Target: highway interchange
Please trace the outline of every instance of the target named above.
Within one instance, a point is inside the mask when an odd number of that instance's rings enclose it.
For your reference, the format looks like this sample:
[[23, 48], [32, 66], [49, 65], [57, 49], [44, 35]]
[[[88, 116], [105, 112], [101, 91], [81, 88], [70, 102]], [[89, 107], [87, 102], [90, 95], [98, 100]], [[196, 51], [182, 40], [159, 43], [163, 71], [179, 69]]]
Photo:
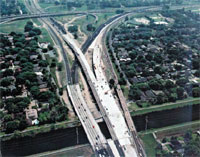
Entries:
[[[0, 19], [0, 23], [27, 18], [33, 18], [31, 17], [39, 18], [40, 22], [46, 25], [49, 32], [56, 44], [59, 45], [64, 61], [66, 72], [67, 85], [67, 89], [70, 99], [86, 133], [90, 143], [97, 157], [98, 156], [106, 157], [109, 156], [123, 156], [132, 157], [136, 156], [145, 157], [146, 155], [138, 137], [133, 123], [129, 113], [125, 102], [121, 103], [122, 108], [117, 104], [113, 95], [111, 91], [108, 83], [103, 73], [101, 66], [100, 55], [102, 50], [100, 42], [97, 42], [97, 40], [102, 40], [101, 38], [108, 28], [128, 15], [137, 12], [141, 12], [148, 8], [142, 7], [144, 8], [137, 9], [133, 12], [127, 12], [113, 17], [103, 24], [98, 27], [91, 37], [89, 37], [80, 49], [73, 40], [67, 34], [63, 33], [63, 29], [55, 25], [55, 21], [49, 18], [49, 16], [59, 16], [62, 14], [47, 14], [41, 9], [36, 0], [31, 0], [29, 4], [26, 0], [25, 1], [26, 6], [33, 15]], [[99, 108], [102, 115], [106, 123], [111, 135], [112, 139], [106, 139], [102, 133], [99, 127], [85, 101], [82, 95], [78, 81], [78, 62], [79, 62], [84, 72], [91, 89]], [[67, 56], [67, 52], [64, 47], [65, 42], [72, 49], [78, 60], [73, 65], [71, 70]], [[84, 55], [87, 52], [88, 48], [93, 49], [93, 59], [98, 60], [95, 63], [95, 75], [93, 72], [86, 59]], [[67, 15], [77, 14], [75, 15], [86, 14], [84, 13], [80, 13], [75, 12], [75, 13], [64, 14]]]
[[[51, 19], [47, 16], [45, 14], [40, 7], [37, 2], [37, 0], [33, 0], [29, 3], [25, 0], [26, 6], [32, 14], [36, 17], [41, 14], [45, 16], [39, 16], [38, 20], [45, 25], [56, 44], [59, 45], [64, 61], [66, 72], [67, 85], [67, 89], [70, 99], [79, 118], [83, 126], [88, 138], [91, 145], [97, 157], [98, 156], [114, 156], [118, 157], [123, 156], [145, 156], [145, 152], [139, 150], [144, 150], [142, 149], [137, 150], [138, 148], [134, 141], [130, 130], [126, 123], [121, 110], [115, 100], [111, 92], [109, 92], [109, 86], [103, 73], [99, 74], [99, 76], [102, 81], [97, 80], [85, 58], [84, 54], [87, 50], [101, 33], [109, 26], [113, 23], [121, 19], [131, 13], [126, 13], [115, 16], [103, 24], [98, 27], [91, 37], [87, 39], [83, 45], [80, 50], [73, 40], [65, 33], [63, 33], [63, 27], [62, 29], [56, 25], [55, 20]], [[72, 50], [78, 59], [81, 65], [97, 103], [100, 109], [100, 111], [106, 123], [111, 134], [112, 139], [106, 139], [102, 133], [99, 127], [87, 105], [82, 95], [78, 82], [78, 74], [74, 72], [78, 69], [77, 63], [76, 61], [70, 70], [69, 62], [64, 47], [64, 40]], [[22, 19], [18, 17], [16, 18], [7, 18], [3, 19], [3, 22], [10, 22], [8, 21]], [[104, 93], [108, 91], [109, 95]], [[32, 15], [29, 17], [25, 17], [28, 18], [33, 17]], [[73, 78], [72, 73], [75, 74]], [[113, 104], [109, 106], [107, 104]], [[113, 107], [115, 108], [113, 111]], [[141, 145], [138, 146], [141, 147]]]

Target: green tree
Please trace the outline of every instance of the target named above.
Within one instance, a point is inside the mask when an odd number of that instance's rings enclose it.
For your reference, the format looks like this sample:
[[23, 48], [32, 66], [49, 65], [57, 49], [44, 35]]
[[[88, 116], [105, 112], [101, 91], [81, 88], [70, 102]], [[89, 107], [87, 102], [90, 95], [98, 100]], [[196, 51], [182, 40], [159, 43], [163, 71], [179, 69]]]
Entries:
[[200, 97], [200, 87], [196, 87], [192, 89], [192, 93], [193, 97]]
[[69, 26], [68, 29], [69, 32], [74, 33], [78, 31], [78, 26], [76, 25], [72, 26]]
[[37, 97], [40, 93], [39, 87], [37, 86], [33, 86], [32, 88], [31, 86], [30, 92], [33, 96], [34, 98], [38, 98]]
[[178, 98], [181, 99], [179, 98], [183, 98], [184, 94], [184, 88], [182, 87], [178, 87], [176, 90]]
[[14, 131], [19, 129], [20, 122], [17, 120], [13, 120], [15, 121], [11, 121], [7, 122], [5, 126], [6, 126], [5, 129], [6, 129], [6, 133], [10, 133], [14, 132]]

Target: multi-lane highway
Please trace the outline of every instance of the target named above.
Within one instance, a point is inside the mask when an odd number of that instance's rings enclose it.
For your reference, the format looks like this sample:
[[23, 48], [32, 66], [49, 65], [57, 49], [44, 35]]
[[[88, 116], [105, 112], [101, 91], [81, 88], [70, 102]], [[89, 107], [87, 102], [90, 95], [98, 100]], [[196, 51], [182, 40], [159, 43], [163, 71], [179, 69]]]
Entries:
[[[82, 94], [80, 88], [78, 84], [74, 85], [69, 85], [70, 81], [70, 77], [71, 76], [67, 75], [68, 82], [67, 89], [70, 99], [83, 126], [93, 149], [97, 156], [104, 157], [109, 156], [113, 157], [115, 156], [120, 157], [118, 150], [116, 146], [112, 140], [107, 141], [101, 132], [101, 131], [98, 125], [89, 109], [82, 96]], [[54, 28], [52, 28], [50, 21], [47, 19], [41, 19], [41, 22], [45, 23], [51, 31], [52, 35], [54, 35], [54, 38], [58, 38], [57, 44], [58, 43], [62, 45], [62, 43], [57, 35]], [[31, 5], [28, 6], [30, 10], [40, 12], [42, 12], [38, 6], [37, 5], [36, 1], [31, 1]], [[63, 58], [65, 54], [65, 51], [63, 51]], [[63, 33], [60, 30], [59, 33]], [[68, 69], [66, 66], [66, 70]], [[69, 64], [64, 63], [67, 65]]]
[[64, 38], [68, 44], [73, 50], [79, 61], [84, 72], [91, 89], [92, 89], [93, 94], [100, 109], [106, 123], [111, 134], [112, 138], [116, 143], [115, 144], [118, 149], [120, 156], [138, 156], [135, 149], [131, 143], [131, 139], [130, 132], [127, 126], [124, 118], [117, 104], [116, 103], [114, 98], [111, 92], [108, 84], [105, 78], [104, 79], [101, 73], [102, 79], [101, 81], [96, 80], [96, 79], [93, 72], [90, 67], [85, 57], [74, 41], [75, 40], [71, 39], [68, 35], [63, 35]]
[[120, 157], [117, 154], [116, 147], [114, 150], [112, 146], [111, 145], [111, 147], [102, 133], [90, 110], [89, 109], [82, 95], [80, 88], [78, 84], [74, 85], [70, 85], [67, 87], [70, 98], [70, 99], [74, 105], [74, 107], [79, 118], [86, 133], [91, 145], [97, 156], [102, 156], [106, 157], [108, 156], [112, 157], [116, 156]]
[[[73, 40], [67, 35], [62, 33], [60, 30], [59, 32], [61, 36], [68, 44], [70, 48], [72, 48], [80, 63], [86, 75], [89, 84], [92, 90], [94, 96], [100, 109], [105, 121], [112, 136], [112, 140], [107, 141], [101, 132], [99, 127], [91, 113], [81, 94], [80, 88], [78, 84], [74, 85], [69, 85], [67, 87], [70, 98], [78, 116], [85, 130], [89, 140], [94, 150], [98, 156], [138, 156], [137, 147], [133, 145], [129, 129], [126, 123], [122, 113], [111, 92], [107, 81], [101, 70], [98, 73], [98, 77], [101, 78], [100, 81], [96, 79], [83, 53], [77, 46]], [[61, 41], [57, 34], [56, 29], [52, 27], [52, 21], [47, 18], [41, 18], [40, 20], [48, 27], [49, 31], [53, 37], [60, 46], [62, 52], [66, 67], [68, 83], [69, 84], [71, 83], [71, 77], [65, 50], [64, 49]], [[107, 26], [106, 22], [105, 24], [100, 26], [92, 37], [85, 43], [82, 48], [85, 52], [87, 49], [96, 38]], [[37, 3], [36, 4], [37, 0], [33, 0], [30, 4], [26, 4], [30, 11], [37, 13], [44, 13]], [[130, 13], [126, 13], [123, 15], [118, 15], [109, 20], [107, 24], [112, 24]]]

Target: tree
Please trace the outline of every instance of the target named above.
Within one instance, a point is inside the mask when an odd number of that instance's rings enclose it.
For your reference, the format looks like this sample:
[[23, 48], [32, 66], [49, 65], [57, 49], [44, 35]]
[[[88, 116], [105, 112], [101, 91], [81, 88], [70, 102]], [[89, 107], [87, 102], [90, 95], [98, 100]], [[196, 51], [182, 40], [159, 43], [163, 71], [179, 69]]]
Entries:
[[6, 123], [6, 128], [5, 126], [6, 132], [7, 133], [11, 133], [18, 129], [19, 129], [20, 122], [17, 120], [13, 120], [15, 121], [10, 121]]
[[38, 28], [33, 28], [32, 31], [36, 33], [38, 35], [40, 35], [42, 33], [40, 29]]
[[6, 69], [3, 73], [3, 77], [12, 76], [13, 74], [13, 70], [11, 69]]
[[49, 50], [53, 50], [53, 46], [49, 44], [48, 47]]
[[13, 80], [10, 78], [5, 78], [1, 80], [0, 85], [4, 87], [6, 87], [12, 84]]
[[178, 85], [182, 87], [186, 86], [184, 85], [189, 81], [185, 78], [181, 78], [177, 80], [176, 83]]
[[59, 1], [54, 1], [56, 2], [53, 4], [58, 5], [61, 3]]
[[196, 87], [192, 89], [192, 93], [193, 97], [200, 97], [200, 87]]
[[167, 80], [165, 83], [165, 87], [168, 88], [173, 88], [175, 85], [174, 84], [171, 80]]
[[37, 35], [37, 33], [32, 30], [29, 31], [29, 36], [32, 37]]
[[58, 66], [58, 71], [62, 71], [62, 70], [63, 65], [61, 61], [59, 64], [58, 62], [57, 68]]
[[49, 50], [47, 48], [43, 48], [42, 51], [44, 53], [45, 53]]
[[38, 100], [42, 101], [46, 101], [50, 98], [54, 98], [54, 94], [50, 91], [44, 91], [46, 92], [41, 92], [38, 96]]
[[180, 99], [183, 98], [184, 94], [184, 88], [180, 87], [179, 86], [176, 90], [178, 98]]
[[197, 77], [200, 77], [200, 70], [198, 70], [193, 74]]
[[33, 28], [33, 26], [31, 25], [26, 25], [24, 28], [24, 32], [28, 32], [32, 30]]
[[168, 98], [170, 102], [175, 102], [178, 98], [176, 93], [170, 93], [170, 96], [169, 94]]
[[160, 66], [156, 66], [154, 69], [154, 72], [158, 74], [162, 74], [166, 71], [165, 70], [164, 68]]
[[74, 39], [77, 39], [78, 37], [77, 33], [74, 33]]
[[124, 77], [120, 77], [119, 80], [119, 84], [122, 85], [126, 85], [126, 79], [125, 81]]
[[185, 146], [184, 157], [190, 156], [191, 157], [196, 157], [200, 156], [200, 138], [198, 136], [194, 139], [191, 139]]
[[161, 104], [167, 102], [168, 100], [165, 94], [163, 93], [159, 93], [157, 97], [157, 104]]
[[129, 97], [132, 101], [132, 99], [139, 100], [140, 100], [141, 92], [138, 88], [136, 88], [133, 86], [131, 86], [129, 94]]
[[48, 61], [46, 60], [40, 60], [39, 62], [39, 66], [43, 67], [47, 67], [48, 65]]
[[112, 79], [110, 79], [109, 83], [112, 89], [114, 87], [115, 81]]
[[11, 114], [6, 114], [4, 117], [4, 122], [12, 121], [13, 119]]
[[87, 26], [87, 30], [90, 31], [94, 31], [95, 29], [95, 28], [92, 24], [88, 24]]
[[124, 13], [124, 10], [116, 10], [116, 14], [120, 14]]
[[74, 33], [78, 31], [78, 26], [76, 25], [72, 26], [69, 26], [68, 29], [69, 32]]
[[148, 82], [150, 83], [148, 83], [151, 89], [156, 90], [161, 90], [163, 87], [162, 81], [157, 79], [152, 79], [152, 80]]
[[32, 88], [31, 86], [30, 92], [33, 96], [35, 98], [39, 95], [40, 91], [38, 86], [33, 86]]

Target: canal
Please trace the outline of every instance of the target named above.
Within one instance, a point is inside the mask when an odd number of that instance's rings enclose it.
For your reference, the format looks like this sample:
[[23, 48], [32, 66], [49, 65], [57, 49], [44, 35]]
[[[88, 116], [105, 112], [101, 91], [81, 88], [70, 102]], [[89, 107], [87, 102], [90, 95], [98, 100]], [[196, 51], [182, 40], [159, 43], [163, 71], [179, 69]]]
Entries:
[[[59, 130], [52, 131], [48, 133], [39, 134], [34, 137], [28, 137], [2, 142], [1, 143], [1, 150], [2, 156], [23, 156], [40, 153], [42, 152], [55, 150], [64, 148], [65, 147], [74, 146], [78, 144], [83, 144], [88, 143], [87, 137], [81, 125], [80, 127], [76, 127]], [[173, 125], [180, 123], [187, 122], [200, 119], [200, 105], [195, 105], [191, 106], [187, 106], [180, 108], [155, 112], [150, 113], [138, 116], [134, 116], [133, 119], [137, 129], [137, 131], [141, 131], [147, 129], [158, 128]], [[110, 135], [105, 123], [100, 123], [100, 127], [102, 131], [106, 138], [110, 138]]]

